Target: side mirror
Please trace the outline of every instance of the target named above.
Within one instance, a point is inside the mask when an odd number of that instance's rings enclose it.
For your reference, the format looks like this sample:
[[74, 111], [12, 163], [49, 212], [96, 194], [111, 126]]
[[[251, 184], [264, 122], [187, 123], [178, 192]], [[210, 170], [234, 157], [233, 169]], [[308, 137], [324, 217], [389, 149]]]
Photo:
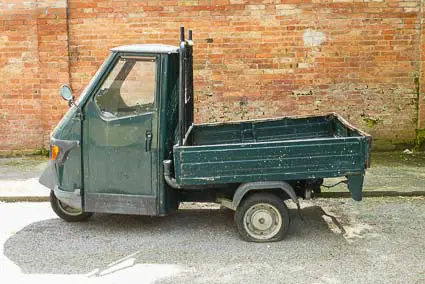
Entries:
[[61, 96], [64, 100], [68, 101], [68, 105], [71, 106], [73, 103], [74, 105], [74, 97], [72, 93], [72, 89], [67, 85], [62, 85], [59, 92]]

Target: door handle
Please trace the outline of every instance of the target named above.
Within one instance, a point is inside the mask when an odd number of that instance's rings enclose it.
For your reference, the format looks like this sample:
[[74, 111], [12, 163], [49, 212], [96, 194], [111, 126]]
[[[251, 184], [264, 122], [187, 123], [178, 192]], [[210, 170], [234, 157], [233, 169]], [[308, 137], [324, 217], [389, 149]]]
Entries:
[[147, 132], [146, 130], [145, 141], [145, 152], [151, 151], [152, 137], [152, 132], [148, 130]]

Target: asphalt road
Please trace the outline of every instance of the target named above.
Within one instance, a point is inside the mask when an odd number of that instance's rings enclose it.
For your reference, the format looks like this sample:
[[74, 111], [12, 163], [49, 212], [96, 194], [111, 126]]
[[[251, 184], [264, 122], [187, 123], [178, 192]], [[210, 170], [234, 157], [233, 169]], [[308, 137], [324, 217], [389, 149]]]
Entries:
[[303, 203], [304, 220], [300, 219], [295, 209], [291, 210], [293, 220], [287, 237], [283, 242], [264, 244], [247, 243], [240, 240], [233, 222], [231, 210], [218, 210], [215, 206], [203, 206], [188, 204], [176, 214], [166, 217], [147, 217], [97, 214], [89, 222], [69, 224], [57, 219], [47, 203], [0, 203], [0, 272], [2, 283], [80, 283], [312, 283], [425, 283], [425, 198], [368, 198], [359, 203], [348, 199], [320, 199]]

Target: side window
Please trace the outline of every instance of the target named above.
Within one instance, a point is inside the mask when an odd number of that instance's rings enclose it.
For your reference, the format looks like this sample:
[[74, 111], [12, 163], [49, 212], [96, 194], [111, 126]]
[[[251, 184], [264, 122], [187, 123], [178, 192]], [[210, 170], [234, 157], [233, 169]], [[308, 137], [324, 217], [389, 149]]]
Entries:
[[121, 57], [117, 62], [98, 91], [95, 96], [95, 101], [104, 116], [108, 118], [126, 116], [138, 114], [153, 110], [154, 105], [156, 78], [156, 59], [153, 57], [146, 57], [142, 58], [136, 57]]

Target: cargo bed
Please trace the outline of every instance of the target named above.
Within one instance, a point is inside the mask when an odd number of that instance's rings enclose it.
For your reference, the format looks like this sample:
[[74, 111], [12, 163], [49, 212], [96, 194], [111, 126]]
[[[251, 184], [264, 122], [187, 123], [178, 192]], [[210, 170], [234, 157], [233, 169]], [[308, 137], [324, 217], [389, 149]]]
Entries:
[[363, 184], [364, 173], [368, 165], [371, 137], [367, 134], [352, 126], [335, 113], [324, 116], [300, 117], [287, 117], [275, 119], [247, 121], [218, 124], [201, 124], [190, 127], [186, 135], [183, 146], [174, 146], [174, 160], [176, 181], [180, 186], [196, 185], [251, 182], [256, 181], [280, 181], [301, 180], [344, 176], [351, 177], [351, 189], [357, 184]]

